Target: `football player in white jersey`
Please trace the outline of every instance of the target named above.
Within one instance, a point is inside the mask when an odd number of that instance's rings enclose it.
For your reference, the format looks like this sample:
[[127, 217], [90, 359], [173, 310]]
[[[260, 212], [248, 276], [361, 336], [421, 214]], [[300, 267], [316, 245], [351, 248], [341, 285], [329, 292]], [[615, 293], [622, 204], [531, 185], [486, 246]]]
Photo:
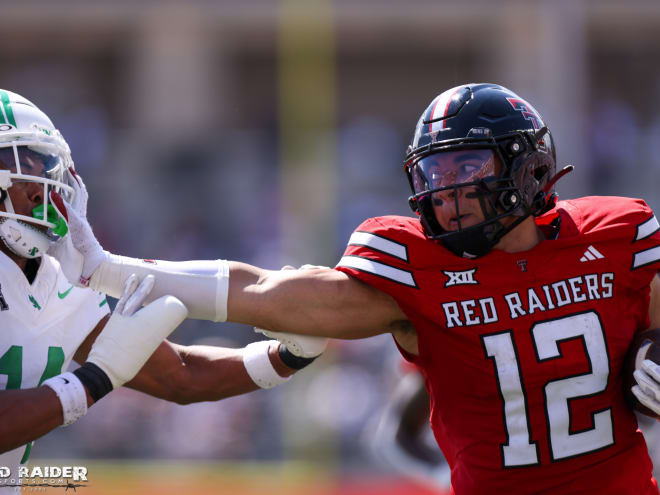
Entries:
[[[139, 310], [153, 286], [153, 277], [146, 278], [139, 284], [136, 276], [127, 282], [112, 317], [104, 294], [69, 283], [57, 261], [46, 252], [62, 245], [67, 228], [50, 203], [50, 194], [54, 191], [70, 202], [80, 215], [85, 214], [87, 200], [84, 185], [76, 181], [68, 145], [47, 116], [28, 100], [12, 92], [0, 90], [0, 329], [0, 466], [14, 469], [29, 458], [32, 441], [58, 426], [70, 424], [84, 414], [89, 406], [114, 389], [124, 384], [153, 396], [183, 404], [199, 401], [210, 401], [280, 384], [322, 352], [327, 339], [288, 340], [288, 347], [274, 340], [257, 342], [241, 350], [204, 346], [184, 347], [163, 339], [189, 314], [186, 306], [174, 297], [165, 296]], [[199, 278], [216, 281], [217, 262], [204, 262], [196, 265], [202, 274]], [[73, 359], [83, 365], [72, 373], [65, 372]], [[282, 334], [273, 337], [287, 340]]]

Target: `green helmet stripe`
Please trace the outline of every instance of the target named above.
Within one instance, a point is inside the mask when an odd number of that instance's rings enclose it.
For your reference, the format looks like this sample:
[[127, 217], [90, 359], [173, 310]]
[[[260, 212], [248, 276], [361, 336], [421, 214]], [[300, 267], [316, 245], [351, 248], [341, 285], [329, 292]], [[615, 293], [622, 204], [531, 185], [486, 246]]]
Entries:
[[3, 115], [0, 115], [1, 123], [7, 123], [17, 127], [10, 100], [8, 93], [5, 91], [0, 90], [0, 99], [2, 103]]

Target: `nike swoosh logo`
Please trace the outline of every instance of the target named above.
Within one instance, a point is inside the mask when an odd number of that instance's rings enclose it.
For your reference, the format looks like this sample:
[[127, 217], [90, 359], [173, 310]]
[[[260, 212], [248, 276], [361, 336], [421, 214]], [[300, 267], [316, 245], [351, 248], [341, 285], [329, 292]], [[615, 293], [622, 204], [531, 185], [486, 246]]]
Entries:
[[69, 384], [70, 382], [69, 380], [63, 377], [60, 378], [63, 380], [64, 380], [65, 384]]
[[63, 299], [68, 296], [69, 292], [70, 293], [74, 286], [73, 285], [67, 289], [67, 290], [63, 292], [59, 292], [58, 290], [58, 297], [61, 299]]

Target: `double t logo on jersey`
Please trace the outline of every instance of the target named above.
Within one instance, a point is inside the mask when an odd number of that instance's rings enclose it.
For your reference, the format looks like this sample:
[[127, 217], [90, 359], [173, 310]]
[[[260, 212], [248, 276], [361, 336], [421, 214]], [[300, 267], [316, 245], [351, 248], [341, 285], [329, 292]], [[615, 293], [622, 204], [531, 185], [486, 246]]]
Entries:
[[448, 279], [444, 286], [445, 288], [457, 285], [469, 285], [478, 284], [478, 282], [473, 278], [478, 268], [474, 268], [469, 270], [463, 271], [454, 272], [448, 271], [442, 271], [448, 278]]

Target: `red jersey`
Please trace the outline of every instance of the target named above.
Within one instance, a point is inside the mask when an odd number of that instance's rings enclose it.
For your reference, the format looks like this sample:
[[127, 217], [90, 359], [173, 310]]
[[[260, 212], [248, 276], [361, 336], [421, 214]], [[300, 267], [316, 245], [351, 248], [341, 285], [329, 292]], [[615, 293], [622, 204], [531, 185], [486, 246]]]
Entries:
[[393, 296], [418, 332], [419, 356], [403, 356], [420, 366], [431, 398], [431, 423], [436, 438], [452, 468], [452, 485], [456, 494], [591, 493], [619, 495], [657, 493], [646, 445], [631, 409], [624, 403], [622, 371], [626, 354], [635, 333], [649, 327], [649, 284], [660, 268], [660, 233], [657, 219], [643, 201], [624, 198], [591, 197], [557, 203], [557, 207], [536, 221], [542, 228], [559, 223], [557, 238], [543, 241], [527, 252], [509, 253], [495, 249], [482, 258], [470, 260], [453, 255], [439, 243], [427, 240], [417, 219], [394, 216], [367, 219], [353, 234], [337, 268]]

